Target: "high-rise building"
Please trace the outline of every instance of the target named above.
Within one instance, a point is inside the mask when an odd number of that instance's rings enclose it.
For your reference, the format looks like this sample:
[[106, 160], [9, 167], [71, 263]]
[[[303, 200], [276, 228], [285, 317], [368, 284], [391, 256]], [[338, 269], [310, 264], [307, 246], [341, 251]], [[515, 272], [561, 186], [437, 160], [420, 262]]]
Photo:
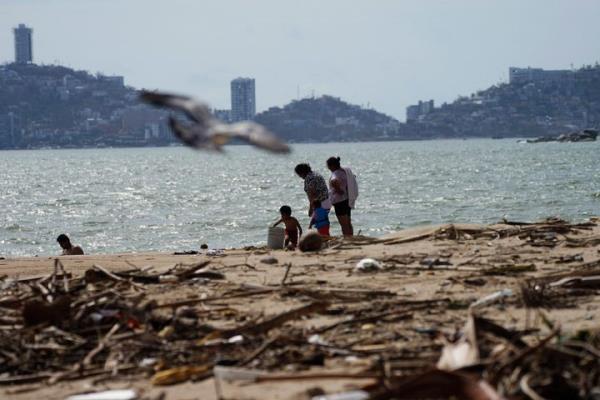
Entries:
[[14, 28], [15, 57], [15, 62], [22, 64], [31, 63], [33, 62], [32, 41], [32, 29], [27, 27], [23, 24], [19, 24], [18, 28]]
[[256, 112], [255, 80], [250, 78], [238, 78], [231, 81], [231, 118], [233, 122], [248, 120], [250, 120], [255, 116]]
[[554, 82], [567, 81], [573, 78], [575, 74], [570, 70], [545, 70], [541, 68], [527, 68], [509, 67], [509, 83], [541, 82]]
[[411, 105], [406, 108], [406, 118], [407, 122], [418, 120], [420, 117], [430, 113], [434, 110], [434, 100], [427, 101], [421, 101], [416, 105]]

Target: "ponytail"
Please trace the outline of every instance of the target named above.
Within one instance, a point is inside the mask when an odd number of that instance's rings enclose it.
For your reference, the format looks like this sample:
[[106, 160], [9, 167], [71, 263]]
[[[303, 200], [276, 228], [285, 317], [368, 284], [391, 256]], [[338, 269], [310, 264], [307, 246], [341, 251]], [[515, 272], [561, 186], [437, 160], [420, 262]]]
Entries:
[[331, 156], [327, 161], [328, 168], [329, 167], [336, 168], [336, 169], [341, 167], [340, 162], [341, 161], [340, 157], [335, 157]]

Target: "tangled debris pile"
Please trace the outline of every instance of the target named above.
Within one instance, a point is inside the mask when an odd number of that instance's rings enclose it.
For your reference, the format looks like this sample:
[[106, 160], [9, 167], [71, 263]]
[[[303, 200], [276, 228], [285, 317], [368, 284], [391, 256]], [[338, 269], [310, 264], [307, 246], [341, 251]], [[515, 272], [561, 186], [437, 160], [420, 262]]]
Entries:
[[[600, 336], [593, 329], [574, 332], [553, 322], [547, 310], [578, 306], [597, 298], [600, 287], [600, 260], [587, 260], [576, 250], [598, 247], [596, 223], [570, 224], [554, 218], [535, 224], [505, 222], [487, 227], [449, 225], [406, 237], [376, 239], [364, 237], [329, 241], [327, 249], [285, 260], [283, 251], [271, 260], [260, 251], [254, 265], [245, 257], [244, 262], [226, 265], [224, 259], [199, 255], [200, 262], [188, 265], [179, 264], [157, 274], [151, 267], [110, 270], [96, 264], [76, 276], [56, 258], [51, 275], [23, 278], [3, 278], [0, 282], [0, 385], [36, 384], [38, 388], [64, 381], [86, 378], [138, 377], [159, 386], [214, 378], [218, 397], [223, 397], [223, 382], [318, 381], [322, 379], [354, 379], [353, 391], [334, 395], [352, 399], [446, 398], [487, 399], [595, 398], [600, 392]], [[440, 282], [438, 291], [403, 295], [394, 279]], [[543, 325], [518, 327], [498, 314], [510, 309], [528, 309]], [[233, 270], [260, 273], [278, 272], [278, 283], [251, 284], [234, 279]], [[413, 252], [391, 251], [401, 243], [429, 241], [435, 251]], [[570, 250], [569, 254], [540, 253], [538, 239]], [[355, 285], [327, 283], [326, 274], [338, 273]], [[335, 399], [311, 384], [306, 398]], [[518, 238], [518, 244], [488, 246], [490, 241]], [[380, 257], [362, 252], [377, 245]], [[364, 283], [380, 277], [383, 287]], [[333, 263], [333, 257], [341, 257], [344, 267]], [[308, 280], [314, 270], [318, 271], [314, 281]], [[274, 311], [262, 313], [267, 303]], [[176, 300], [164, 293], [179, 293]], [[459, 249], [456, 244], [474, 244]]]

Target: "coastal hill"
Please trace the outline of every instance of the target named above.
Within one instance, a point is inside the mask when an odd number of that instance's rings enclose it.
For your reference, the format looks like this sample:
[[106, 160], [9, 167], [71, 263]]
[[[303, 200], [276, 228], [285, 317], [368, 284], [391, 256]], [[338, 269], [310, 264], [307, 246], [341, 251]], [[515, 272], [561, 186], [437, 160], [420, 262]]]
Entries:
[[327, 96], [294, 101], [282, 108], [274, 107], [256, 116], [256, 120], [292, 141], [336, 141], [389, 140], [479, 137], [529, 137], [554, 135], [587, 128], [597, 128], [600, 123], [600, 65], [581, 68], [550, 79], [530, 80], [499, 84], [466, 96], [460, 96], [454, 101], [435, 108], [432, 103], [418, 118], [402, 124], [393, 118], [375, 111], [346, 103], [335, 97]]
[[[296, 100], [282, 107], [273, 107], [255, 116], [256, 120], [291, 142], [357, 141], [481, 137], [527, 137], [553, 135], [588, 128], [598, 128], [600, 121], [600, 66], [596, 64], [575, 70], [559, 71], [561, 75], [550, 75], [551, 79], [527, 79], [495, 85], [467, 96], [461, 96], [452, 102], [433, 108], [433, 101], [417, 105], [417, 114], [404, 123], [374, 110], [350, 104], [336, 97], [326, 96]], [[139, 103], [136, 89], [125, 85], [125, 77], [94, 74], [61, 66], [26, 64], [4, 64], [0, 69], [0, 148], [83, 147], [166, 145], [175, 141], [166, 123], [168, 113]]]
[[57, 147], [99, 147], [107, 145], [124, 146], [166, 143], [171, 137], [164, 123], [165, 113], [139, 103], [136, 89], [126, 86], [122, 76], [93, 75], [85, 71], [77, 71], [67, 67], [50, 65], [20, 64], [12, 63], [0, 67], [0, 148]]
[[284, 107], [273, 107], [257, 115], [255, 121], [264, 125], [284, 138], [290, 141], [305, 142], [353, 141], [397, 139], [402, 124], [391, 117], [373, 110], [349, 104], [337, 98], [330, 96], [323, 96], [316, 98], [307, 98], [293, 101]]
[[429, 112], [408, 123], [409, 131], [423, 138], [448, 137], [525, 137], [554, 135], [587, 128], [598, 128], [600, 121], [600, 66], [598, 64], [571, 71], [542, 71], [548, 74], [537, 79], [522, 79], [516, 82], [499, 84], [466, 96], [459, 97], [456, 101], [433, 109]]

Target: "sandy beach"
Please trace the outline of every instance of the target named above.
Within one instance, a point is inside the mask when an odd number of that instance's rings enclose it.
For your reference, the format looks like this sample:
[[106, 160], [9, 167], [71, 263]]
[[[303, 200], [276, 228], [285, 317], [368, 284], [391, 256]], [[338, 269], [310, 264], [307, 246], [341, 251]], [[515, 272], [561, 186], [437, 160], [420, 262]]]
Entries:
[[[550, 333], [548, 321], [565, 333], [598, 328], [599, 285], [556, 284], [538, 300], [529, 298], [522, 288], [576, 276], [600, 275], [600, 228], [597, 217], [586, 223], [572, 226], [562, 221], [548, 221], [533, 225], [509, 223], [488, 226], [461, 224], [413, 228], [380, 238], [357, 237], [348, 240], [332, 239], [319, 253], [248, 248], [190, 255], [145, 253], [0, 259], [1, 294], [0, 299], [0, 358], [6, 363], [17, 358], [23, 369], [17, 372], [3, 370], [0, 376], [0, 397], [15, 399], [62, 399], [75, 393], [120, 388], [134, 388], [145, 398], [188, 399], [218, 399], [218, 389], [224, 399], [308, 399], [317, 394], [363, 389], [374, 382], [382, 359], [395, 376], [407, 376], [435, 367], [443, 347], [440, 334], [451, 335], [465, 324], [473, 302], [503, 289], [513, 290], [506, 297], [470, 311], [510, 330], [529, 330], [525, 340], [534, 343]], [[111, 337], [104, 332], [75, 334], [85, 340], [106, 341], [91, 357], [88, 350], [78, 353], [89, 357], [87, 364], [69, 357], [36, 369], [31, 352], [66, 354], [68, 345], [41, 333], [54, 323], [67, 331], [68, 317], [25, 327], [20, 309], [28, 292], [22, 286], [52, 274], [58, 257], [69, 278], [58, 277], [57, 285], [67, 282], [71, 288], [81, 285], [77, 297], [113, 290], [128, 299], [143, 297], [148, 310], [169, 323], [159, 327], [147, 321], [118, 325]], [[241, 368], [261, 372], [260, 379], [215, 382], [214, 366]], [[104, 270], [114, 273], [140, 271], [140, 275], [168, 275], [159, 283], [147, 283], [122, 275], [104, 276]], [[171, 282], [169, 275], [198, 264], [203, 272]], [[382, 268], [360, 272], [354, 268], [364, 257], [377, 260]], [[198, 367], [177, 375], [160, 373], [182, 367]], [[107, 279], [91, 280], [90, 270]], [[16, 353], [16, 342], [30, 350]], [[100, 372], [87, 377], [85, 371], [101, 368]]]

